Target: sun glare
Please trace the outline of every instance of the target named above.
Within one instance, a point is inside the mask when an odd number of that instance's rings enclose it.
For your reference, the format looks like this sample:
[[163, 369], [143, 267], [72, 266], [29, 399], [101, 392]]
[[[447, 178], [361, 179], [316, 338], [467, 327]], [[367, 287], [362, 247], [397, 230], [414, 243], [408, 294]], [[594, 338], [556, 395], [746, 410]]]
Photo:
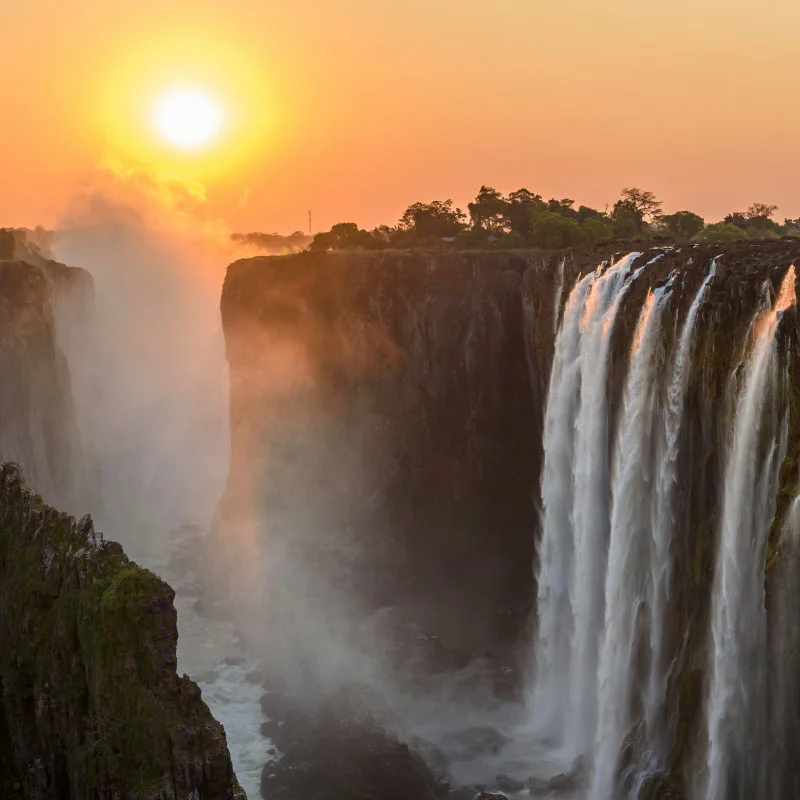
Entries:
[[222, 125], [222, 112], [220, 106], [212, 96], [198, 89], [175, 89], [161, 96], [156, 104], [154, 120], [159, 133], [172, 145], [185, 149], [196, 149], [208, 144], [216, 138]]

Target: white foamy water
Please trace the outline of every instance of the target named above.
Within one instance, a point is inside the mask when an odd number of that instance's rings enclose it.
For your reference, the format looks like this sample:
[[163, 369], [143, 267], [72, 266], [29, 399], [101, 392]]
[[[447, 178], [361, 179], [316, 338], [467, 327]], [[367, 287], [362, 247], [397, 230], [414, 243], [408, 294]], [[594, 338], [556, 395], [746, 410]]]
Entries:
[[721, 529], [712, 595], [713, 674], [708, 703], [708, 739], [706, 800], [726, 800], [734, 791], [739, 796], [763, 796], [765, 703], [766, 613], [764, 595], [764, 564], [766, 537], [773, 514], [777, 472], [783, 457], [785, 438], [780, 436], [776, 410], [769, 405], [770, 392], [776, 381], [775, 337], [781, 312], [796, 303], [794, 266], [786, 274], [780, 293], [772, 310], [757, 313], [752, 326], [754, 345], [745, 366], [744, 384], [737, 400], [732, 439], [725, 475]]
[[261, 735], [260, 728], [265, 720], [258, 701], [264, 692], [261, 687], [247, 678], [253, 667], [246, 665], [239, 666], [222, 664], [204, 674], [198, 682], [205, 700], [214, 716], [225, 727], [234, 770], [241, 785], [250, 800], [257, 800], [261, 797], [260, 790], [261, 773], [269, 758], [266, 751], [272, 747], [270, 740]]
[[646, 606], [650, 568], [650, 534], [652, 492], [653, 442], [650, 433], [655, 424], [657, 374], [658, 362], [655, 351], [659, 347], [663, 312], [670, 295], [670, 283], [654, 292], [650, 291], [641, 312], [630, 355], [631, 362], [624, 392], [613, 480], [611, 524], [602, 644], [597, 682], [598, 700], [598, 721], [594, 746], [595, 760], [590, 795], [595, 800], [605, 800], [612, 795], [618, 755], [630, 722], [631, 676], [638, 619]]
[[[250, 800], [260, 800], [260, 783], [262, 770], [271, 757], [268, 751], [273, 748], [272, 741], [261, 734], [261, 726], [265, 721], [259, 701], [265, 690], [257, 682], [257, 660], [242, 646], [234, 625], [230, 622], [201, 615], [193, 607], [201, 596], [195, 576], [172, 558], [175, 552], [191, 552], [197, 533], [187, 535], [185, 529], [177, 528], [172, 534], [155, 540], [151, 536], [149, 549], [137, 554], [132, 547], [129, 556], [151, 570], [169, 583], [176, 592], [175, 603], [178, 614], [178, 672], [188, 674], [198, 685], [213, 717], [223, 725], [235, 774]], [[158, 549], [152, 546], [153, 541], [162, 542]]]

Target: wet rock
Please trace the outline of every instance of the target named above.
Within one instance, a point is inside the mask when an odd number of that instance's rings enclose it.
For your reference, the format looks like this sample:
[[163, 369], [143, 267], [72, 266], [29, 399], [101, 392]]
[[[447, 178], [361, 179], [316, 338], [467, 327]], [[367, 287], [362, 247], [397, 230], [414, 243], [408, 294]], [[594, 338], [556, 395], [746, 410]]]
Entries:
[[287, 800], [338, 800], [342, 798], [385, 798], [389, 800], [429, 800], [446, 795], [450, 783], [436, 776], [419, 753], [387, 730], [363, 705], [364, 694], [356, 686], [312, 703], [307, 699], [299, 702], [283, 694], [277, 702], [272, 693], [265, 695], [263, 703], [275, 717], [266, 730], [281, 756], [264, 767], [261, 782], [261, 793], [264, 798]]
[[263, 685], [265, 679], [265, 675], [263, 670], [257, 668], [252, 670], [247, 674], [245, 679], [249, 683], [256, 685]]
[[522, 781], [516, 779], [504, 774], [500, 774], [496, 776], [495, 781], [497, 788], [506, 793], [514, 793], [522, 791], [526, 788], [526, 784]]
[[442, 781], [449, 781], [451, 777], [448, 758], [442, 750], [434, 744], [428, 740], [418, 736], [413, 736], [408, 739], [408, 745], [421, 755], [438, 779]]
[[177, 621], [173, 590], [157, 576], [130, 561], [119, 546], [106, 543], [87, 518], [76, 524], [74, 519], [51, 508], [27, 488], [16, 465], [0, 464], [0, 642], [13, 659], [0, 659], [0, 798], [8, 797], [18, 783], [26, 800], [51, 800], [55, 797], [200, 798], [207, 800], [244, 800], [244, 795], [235, 778], [222, 726], [212, 718], [196, 683], [176, 673]]
[[639, 791], [639, 800], [685, 800], [686, 796], [685, 792], [678, 789], [670, 782], [667, 776], [662, 773], [655, 773], [644, 779]]
[[544, 796], [551, 793], [551, 787], [549, 781], [532, 775], [527, 782], [527, 788], [532, 796]]
[[443, 741], [443, 748], [450, 753], [451, 759], [460, 761], [473, 760], [488, 755], [497, 755], [511, 740], [491, 726], [480, 726], [467, 729], [445, 737]]
[[577, 780], [575, 775], [566, 773], [560, 773], [549, 779], [549, 785], [552, 790], [560, 792], [576, 788]]

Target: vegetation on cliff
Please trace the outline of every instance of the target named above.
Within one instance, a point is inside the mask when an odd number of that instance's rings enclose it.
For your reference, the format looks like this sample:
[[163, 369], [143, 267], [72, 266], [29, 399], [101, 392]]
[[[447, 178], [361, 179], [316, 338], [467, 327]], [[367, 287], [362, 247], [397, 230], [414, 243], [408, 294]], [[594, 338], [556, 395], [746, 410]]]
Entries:
[[[394, 226], [382, 225], [366, 231], [353, 222], [336, 223], [329, 231], [317, 233], [309, 247], [318, 251], [353, 249], [378, 250], [394, 248], [518, 249], [525, 248], [558, 249], [581, 246], [592, 247], [604, 242], [631, 240], [727, 242], [749, 239], [774, 239], [783, 236], [800, 237], [800, 219], [786, 219], [781, 226], [773, 220], [777, 206], [754, 202], [746, 211], [729, 213], [722, 221], [709, 224], [700, 216], [687, 209], [664, 215], [661, 203], [652, 192], [633, 187], [624, 189], [613, 206], [602, 211], [585, 205], [578, 205], [570, 198], [544, 200], [542, 196], [523, 187], [505, 196], [492, 187], [482, 186], [465, 213], [449, 199], [412, 203]], [[233, 234], [234, 241], [254, 241], [258, 234]]]
[[172, 589], [153, 574], [129, 561], [118, 544], [104, 541], [87, 515], [79, 522], [51, 508], [27, 488], [16, 464], [0, 465], [0, 663], [0, 794], [3, 798], [99, 800], [103, 798], [145, 799], [244, 800], [234, 775], [222, 726], [213, 719], [196, 686], [187, 676], [179, 677], [176, 671], [177, 620]]

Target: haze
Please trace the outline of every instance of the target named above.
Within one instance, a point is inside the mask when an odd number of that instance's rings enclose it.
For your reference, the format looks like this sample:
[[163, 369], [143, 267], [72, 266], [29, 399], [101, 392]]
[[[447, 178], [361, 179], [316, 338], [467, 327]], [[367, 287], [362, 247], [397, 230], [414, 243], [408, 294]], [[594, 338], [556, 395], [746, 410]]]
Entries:
[[[780, 217], [800, 215], [800, 205], [790, 194], [800, 175], [795, 155], [800, 109], [794, 101], [800, 84], [793, 35], [800, 23], [800, 6], [791, 0], [772, 0], [755, 8], [742, 0], [675, 0], [669, 3], [508, 0], [488, 4], [477, 0], [320, 0], [296, 3], [240, 1], [108, 3], [92, 0], [4, 0], [0, 100], [5, 122], [0, 129], [0, 216], [6, 225], [56, 225], [76, 191], [111, 159], [132, 169], [202, 185], [203, 214], [235, 230], [305, 230], [310, 208], [315, 231], [347, 218], [365, 227], [394, 222], [411, 201], [451, 198], [463, 205], [484, 182], [506, 192], [524, 185], [546, 196], [569, 197], [602, 209], [626, 185], [645, 186], [664, 200], [666, 210], [689, 208], [712, 220], [756, 200], [778, 204]], [[156, 151], [126, 118], [140, 113], [138, 88], [168, 91], [176, 82], [194, 80], [220, 94], [238, 128], [206, 155], [170, 158]]]

